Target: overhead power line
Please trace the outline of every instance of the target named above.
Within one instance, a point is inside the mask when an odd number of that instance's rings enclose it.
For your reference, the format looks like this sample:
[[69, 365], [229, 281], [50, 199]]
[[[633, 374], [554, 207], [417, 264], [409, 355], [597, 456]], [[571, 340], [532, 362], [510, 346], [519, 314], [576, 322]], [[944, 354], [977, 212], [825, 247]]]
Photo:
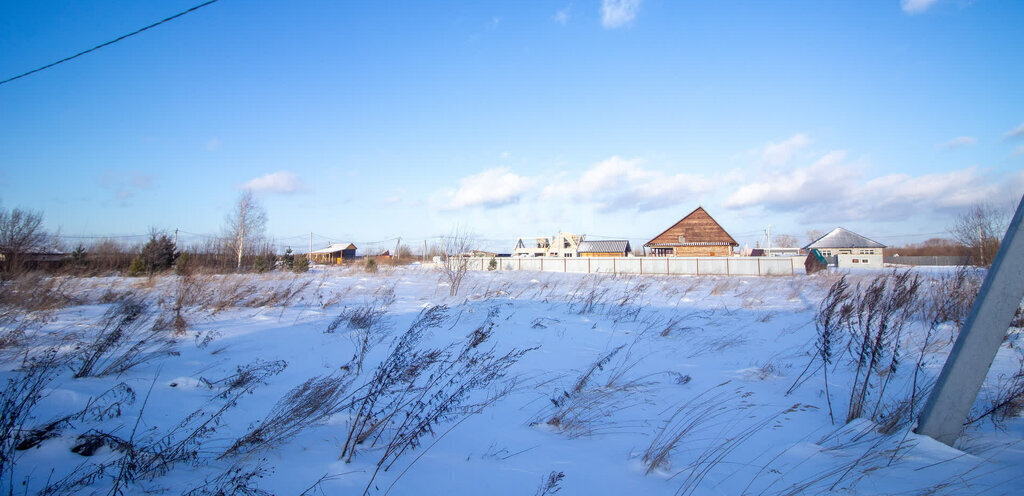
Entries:
[[0, 81], [0, 85], [4, 84], [69, 61], [99, 49], [113, 44], [152, 28], [192, 12], [216, 2], [220, 0], [210, 0], [203, 3], [154, 23], [105, 43], [96, 46], [76, 54], [8, 79]]

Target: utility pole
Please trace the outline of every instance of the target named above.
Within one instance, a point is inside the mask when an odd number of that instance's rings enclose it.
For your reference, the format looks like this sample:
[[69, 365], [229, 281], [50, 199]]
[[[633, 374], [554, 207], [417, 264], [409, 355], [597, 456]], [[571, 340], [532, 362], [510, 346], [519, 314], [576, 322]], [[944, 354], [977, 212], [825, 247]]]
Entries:
[[426, 264], [427, 250], [427, 242], [425, 238], [423, 242], [422, 262]]
[[401, 237], [398, 237], [396, 243], [395, 252], [395, 256], [394, 254], [396, 261], [400, 259], [400, 254], [399, 249], [400, 247]]
[[1024, 205], [1022, 198], [1007, 232], [953, 347], [919, 418], [917, 432], [949, 445], [954, 443], [960, 432], [995, 357], [1004, 339], [1015, 312], [1024, 297]]
[[174, 232], [174, 245], [175, 249], [177, 249], [178, 243], [178, 233], [179, 229], [177, 227]]
[[771, 239], [771, 227], [769, 223], [766, 233], [767, 241], [767, 253], [770, 257], [771, 253], [771, 246], [772, 248]]
[[309, 243], [309, 249], [307, 257], [311, 255], [308, 254], [311, 254], [312, 250], [312, 240], [313, 234], [314, 233], [310, 232]]

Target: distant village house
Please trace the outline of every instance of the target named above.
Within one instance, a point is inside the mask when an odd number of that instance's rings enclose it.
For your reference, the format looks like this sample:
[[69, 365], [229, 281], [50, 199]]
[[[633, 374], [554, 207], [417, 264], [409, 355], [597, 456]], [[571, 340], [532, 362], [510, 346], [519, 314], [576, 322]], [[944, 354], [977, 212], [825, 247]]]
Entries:
[[629, 241], [625, 240], [601, 240], [599, 241], [582, 241], [579, 245], [578, 257], [624, 257], [632, 255]]
[[803, 247], [807, 250], [817, 250], [827, 260], [836, 262], [837, 267], [860, 267], [879, 268], [883, 266], [883, 251], [885, 245], [843, 228], [838, 227]]
[[740, 245], [701, 207], [699, 207], [643, 246], [649, 249], [652, 256], [682, 256], [686, 257], [711, 256], [732, 256], [733, 247]]
[[312, 262], [323, 264], [338, 264], [348, 260], [355, 259], [357, 247], [351, 243], [332, 243], [326, 248], [312, 251], [309, 255]]

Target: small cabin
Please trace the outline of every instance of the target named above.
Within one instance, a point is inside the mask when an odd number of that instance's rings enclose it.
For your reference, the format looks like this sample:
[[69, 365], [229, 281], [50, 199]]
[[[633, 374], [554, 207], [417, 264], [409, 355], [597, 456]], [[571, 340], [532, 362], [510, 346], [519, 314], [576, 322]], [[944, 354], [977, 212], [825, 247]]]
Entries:
[[357, 247], [351, 243], [332, 243], [326, 248], [315, 250], [309, 253], [310, 261], [322, 264], [338, 264], [355, 259]]

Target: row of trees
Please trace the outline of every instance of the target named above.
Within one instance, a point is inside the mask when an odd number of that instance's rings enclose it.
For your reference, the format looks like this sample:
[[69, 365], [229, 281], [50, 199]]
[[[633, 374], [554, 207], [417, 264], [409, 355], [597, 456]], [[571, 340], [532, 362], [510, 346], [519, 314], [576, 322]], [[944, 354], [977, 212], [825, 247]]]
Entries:
[[[274, 253], [273, 242], [266, 237], [267, 213], [251, 191], [244, 190], [225, 217], [222, 236], [180, 250], [165, 232], [152, 231], [149, 242], [139, 245], [126, 245], [110, 239], [100, 240], [88, 246], [78, 245], [70, 254], [66, 263], [75, 270], [99, 273], [113, 271], [130, 271], [134, 273], [153, 273], [173, 266], [181, 253], [188, 253], [189, 263], [194, 267], [218, 272], [239, 271], [249, 268], [259, 271], [270, 270], [279, 262], [287, 263], [289, 254], [279, 257]], [[952, 239], [935, 238], [916, 245], [909, 245], [898, 250], [901, 254], [942, 255], [971, 255], [977, 265], [991, 265], [1014, 211], [1014, 205], [978, 203], [956, 217], [949, 229]], [[54, 238], [48, 235], [42, 227], [43, 213], [15, 208], [11, 210], [0, 209], [0, 277], [8, 278], [27, 268], [32, 268], [32, 262], [51, 251]], [[448, 241], [430, 246], [427, 255], [445, 257], [459, 251]], [[797, 246], [797, 240], [794, 236], [776, 235], [773, 240], [774, 246]], [[404, 259], [412, 259], [413, 255], [408, 246], [399, 246], [395, 254]], [[808, 230], [808, 242], [824, 233]], [[466, 236], [454, 236], [465, 241]]]

